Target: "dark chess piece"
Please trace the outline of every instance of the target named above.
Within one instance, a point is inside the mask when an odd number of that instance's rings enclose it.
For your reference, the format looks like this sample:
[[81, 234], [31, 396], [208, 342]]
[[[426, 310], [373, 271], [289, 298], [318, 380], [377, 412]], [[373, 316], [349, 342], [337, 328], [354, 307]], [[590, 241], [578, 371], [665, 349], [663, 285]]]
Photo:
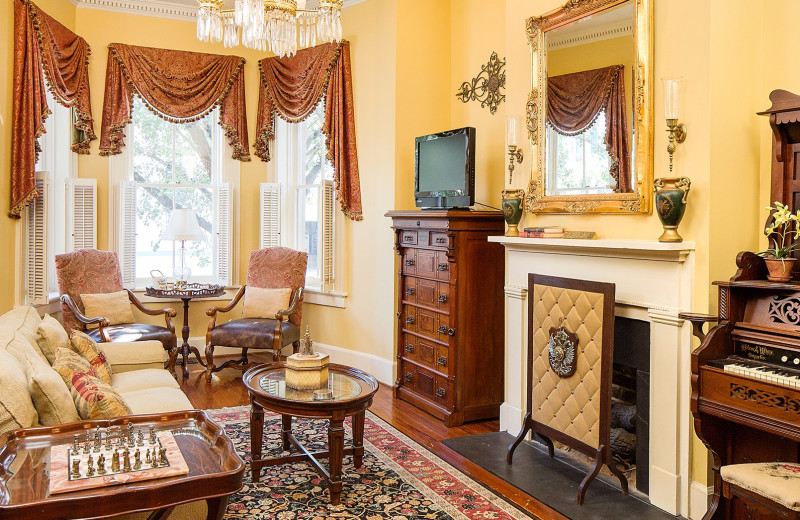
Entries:
[[88, 429], [86, 432], [84, 447], [83, 454], [89, 454], [90, 452], [90, 434]]
[[126, 472], [130, 472], [131, 470], [130, 453], [128, 448], [125, 448], [122, 454], [123, 460], [123, 471]]
[[150, 426], [149, 429], [149, 441], [151, 445], [157, 443], [157, 439], [155, 430], [155, 426]]
[[86, 475], [91, 478], [95, 473], [94, 461], [92, 456], [90, 453], [87, 462], [87, 471]]
[[162, 466], [167, 466], [170, 464], [169, 463], [166, 456], [166, 448], [162, 447], [159, 451], [159, 459], [158, 464]]
[[151, 453], [149, 447], [146, 451], [145, 463], [147, 463], [147, 464], [151, 463]]
[[104, 475], [108, 472], [107, 471], [105, 467], [105, 458], [103, 454], [102, 453], [98, 456], [97, 463], [97, 471], [98, 475]]
[[114, 450], [112, 457], [112, 462], [111, 471], [114, 473], [118, 473], [120, 469], [120, 456], [118, 451]]
[[78, 479], [81, 477], [80, 468], [80, 460], [78, 459], [74, 459], [72, 465], [72, 470], [70, 474], [70, 479], [73, 480]]
[[134, 470], [138, 470], [141, 468], [142, 464], [141, 457], [141, 453], [139, 449], [135, 451], [133, 468]]

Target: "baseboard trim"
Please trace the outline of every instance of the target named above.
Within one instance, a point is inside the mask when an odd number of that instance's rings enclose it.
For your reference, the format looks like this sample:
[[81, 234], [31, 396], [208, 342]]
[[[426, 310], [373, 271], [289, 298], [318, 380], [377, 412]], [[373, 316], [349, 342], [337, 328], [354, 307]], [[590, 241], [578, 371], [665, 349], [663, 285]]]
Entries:
[[693, 520], [701, 520], [708, 510], [710, 499], [713, 494], [714, 489], [713, 486], [707, 486], [698, 482], [693, 481], [690, 487], [690, 502], [689, 517]]
[[[351, 366], [372, 374], [377, 380], [390, 386], [394, 384], [394, 376], [395, 362], [370, 354], [321, 343], [315, 341], [313, 346], [315, 351], [328, 354], [331, 362]], [[199, 349], [202, 354], [205, 349], [205, 337], [191, 337], [188, 342]], [[241, 350], [222, 347], [215, 347], [214, 355], [236, 354]]]

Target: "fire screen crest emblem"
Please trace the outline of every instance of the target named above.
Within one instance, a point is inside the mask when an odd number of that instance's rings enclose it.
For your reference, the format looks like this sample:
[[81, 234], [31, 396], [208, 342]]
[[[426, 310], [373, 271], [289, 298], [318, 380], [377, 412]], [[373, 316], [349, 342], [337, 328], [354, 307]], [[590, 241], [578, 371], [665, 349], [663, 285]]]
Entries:
[[578, 339], [576, 335], [568, 331], [564, 325], [559, 328], [551, 328], [548, 342], [549, 362], [552, 369], [560, 378], [568, 378], [574, 374], [576, 370], [576, 351], [578, 344]]

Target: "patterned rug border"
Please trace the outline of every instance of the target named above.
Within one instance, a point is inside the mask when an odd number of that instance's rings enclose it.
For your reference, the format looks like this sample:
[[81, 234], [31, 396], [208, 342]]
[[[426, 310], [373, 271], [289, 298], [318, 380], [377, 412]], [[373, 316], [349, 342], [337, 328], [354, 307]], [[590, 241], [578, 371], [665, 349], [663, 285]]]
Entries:
[[[367, 409], [367, 419], [371, 421], [405, 444], [432, 464], [456, 480], [461, 484], [470, 488], [498, 509], [513, 519], [534, 519], [538, 518], [518, 508], [503, 497], [485, 486], [426, 448], [372, 412]], [[469, 520], [468, 516], [422, 481], [394, 460], [381, 449], [365, 438], [364, 445], [370, 452], [382, 462], [405, 479], [448, 514], [456, 520]], [[223, 423], [223, 419], [215, 417], [226, 414], [249, 414], [251, 409], [248, 405], [203, 410], [213, 420]], [[228, 420], [224, 422], [249, 422], [249, 416], [233, 421]], [[277, 416], [277, 414], [267, 411], [267, 414]], [[493, 518], [491, 515], [484, 518]], [[346, 423], [346, 428], [351, 428]]]

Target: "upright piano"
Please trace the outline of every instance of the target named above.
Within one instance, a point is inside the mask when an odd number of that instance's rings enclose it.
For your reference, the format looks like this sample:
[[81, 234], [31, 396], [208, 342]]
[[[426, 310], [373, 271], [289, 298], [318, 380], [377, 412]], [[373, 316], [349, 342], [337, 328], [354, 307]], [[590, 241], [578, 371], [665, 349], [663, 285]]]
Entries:
[[[750, 505], [736, 498], [729, 500], [722, 497], [721, 466], [740, 463], [779, 461], [800, 463], [800, 282], [778, 283], [766, 281], [766, 267], [763, 259], [750, 252], [743, 252], [737, 258], [738, 271], [730, 281], [716, 282], [719, 294], [719, 316], [688, 314], [682, 315], [693, 323], [695, 335], [701, 339], [701, 345], [692, 354], [692, 388], [691, 405], [696, 433], [713, 455], [714, 496], [706, 519], [766, 519], [774, 517], [762, 512], [754, 513]], [[706, 335], [703, 331], [704, 322], [719, 322]]]

